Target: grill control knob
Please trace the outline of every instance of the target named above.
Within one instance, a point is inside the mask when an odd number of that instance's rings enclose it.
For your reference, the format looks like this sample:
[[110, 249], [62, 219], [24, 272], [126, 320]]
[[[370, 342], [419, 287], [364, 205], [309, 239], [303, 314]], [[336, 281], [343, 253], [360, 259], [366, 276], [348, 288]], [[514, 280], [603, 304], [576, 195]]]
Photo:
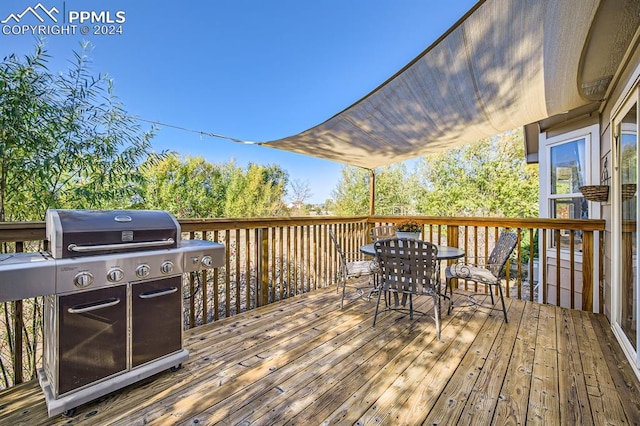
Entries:
[[145, 264], [140, 264], [136, 269], [136, 273], [137, 277], [142, 278], [148, 276], [150, 273], [150, 269], [149, 265]]
[[163, 274], [168, 274], [172, 272], [173, 272], [174, 266], [172, 262], [170, 261], [167, 261], [163, 262], [160, 269]]
[[117, 282], [123, 279], [124, 275], [123, 269], [119, 268], [112, 268], [107, 274], [107, 280], [111, 282]]
[[202, 257], [201, 262], [203, 266], [207, 268], [211, 268], [213, 264], [212, 257], [208, 255], [206, 255]]
[[76, 287], [83, 288], [87, 287], [92, 284], [92, 283], [94, 279], [93, 275], [89, 272], [84, 271], [86, 272], [81, 272], [76, 275], [73, 280], [73, 282]]

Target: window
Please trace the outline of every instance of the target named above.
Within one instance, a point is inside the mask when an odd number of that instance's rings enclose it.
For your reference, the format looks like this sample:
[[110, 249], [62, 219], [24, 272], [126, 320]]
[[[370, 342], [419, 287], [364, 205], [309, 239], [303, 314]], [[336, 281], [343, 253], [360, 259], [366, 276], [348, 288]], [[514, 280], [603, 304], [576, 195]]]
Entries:
[[[589, 163], [587, 157], [587, 137], [581, 137], [550, 146], [549, 151], [550, 163], [549, 213], [549, 217], [565, 219], [584, 219], [589, 217], [588, 203], [579, 190], [579, 187], [587, 184], [587, 168]], [[570, 232], [560, 232], [560, 248], [570, 248]], [[582, 233], [576, 232], [574, 242], [576, 249], [580, 250], [582, 241]], [[552, 235], [551, 243], [555, 248], [556, 235]]]

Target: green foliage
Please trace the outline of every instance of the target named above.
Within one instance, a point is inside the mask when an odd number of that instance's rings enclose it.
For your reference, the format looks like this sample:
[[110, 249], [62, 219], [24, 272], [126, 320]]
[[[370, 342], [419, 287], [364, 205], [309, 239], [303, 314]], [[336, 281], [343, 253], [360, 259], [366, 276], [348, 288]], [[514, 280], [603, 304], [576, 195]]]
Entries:
[[[524, 145], [522, 132], [518, 130], [505, 133], [467, 145], [422, 158], [414, 172], [408, 173], [404, 164], [376, 169], [375, 214], [417, 214], [439, 216], [487, 216], [510, 217], [536, 217], [538, 213], [538, 178], [537, 165], [527, 165], [524, 156]], [[369, 197], [369, 171], [348, 166], [342, 170], [342, 178], [333, 194], [335, 201], [332, 211], [339, 215], [363, 215], [368, 213]]]
[[369, 171], [364, 169], [352, 166], [345, 166], [342, 170], [342, 177], [337, 186], [332, 193], [334, 202], [331, 207], [333, 214], [349, 216], [366, 215], [369, 211]]
[[468, 145], [426, 157], [420, 162], [418, 174], [420, 185], [423, 190], [418, 199], [419, 212], [426, 215], [451, 216], [537, 217], [538, 213], [538, 174], [536, 165], [527, 165], [524, 158], [524, 145], [521, 131], [512, 131]]
[[404, 214], [414, 211], [415, 205], [413, 192], [415, 189], [414, 177], [409, 174], [404, 164], [393, 165], [379, 168], [376, 172], [376, 185], [375, 208], [377, 214]]
[[141, 188], [141, 199], [137, 207], [151, 209], [160, 209], [169, 211], [178, 217], [200, 218], [213, 217], [251, 217], [274, 216], [286, 214], [286, 208], [283, 203], [284, 192], [288, 179], [287, 173], [278, 166], [263, 166], [251, 164], [244, 170], [233, 162], [225, 164], [210, 164], [201, 157], [188, 157], [183, 160], [176, 154], [172, 153], [163, 159], [145, 164], [142, 170], [144, 182]]
[[226, 194], [226, 185], [225, 170], [205, 161], [202, 157], [187, 157], [183, 162], [177, 154], [173, 153], [158, 161], [150, 161], [141, 168], [144, 181], [141, 192], [141, 206], [150, 209], [160, 209], [169, 211], [179, 217], [203, 218], [208, 217], [221, 217], [223, 213], [224, 202]]
[[[375, 208], [377, 214], [397, 214], [413, 208], [413, 191], [415, 187], [413, 176], [408, 175], [405, 164], [397, 164], [377, 169], [375, 175], [375, 185], [376, 189]], [[368, 170], [351, 166], [345, 166], [342, 171], [342, 177], [333, 193], [334, 205], [330, 207], [334, 214], [341, 215], [366, 215], [369, 211], [369, 189], [370, 175]]]
[[264, 166], [250, 163], [245, 174], [239, 167], [232, 167], [225, 203], [224, 216], [229, 217], [257, 217], [286, 215], [287, 211], [283, 201], [288, 180], [288, 173], [276, 165]]
[[92, 76], [89, 72], [89, 64], [86, 54], [90, 46], [83, 44], [81, 53], [74, 53], [75, 60], [67, 73], [52, 73], [46, 68], [47, 55], [41, 44], [37, 46], [33, 55], [21, 59], [13, 55], [5, 58], [0, 65], [0, 221], [37, 220], [42, 219], [47, 208], [104, 208], [127, 207], [142, 181], [138, 166], [151, 156], [150, 133], [141, 132], [139, 127], [127, 114], [113, 93], [112, 81], [105, 76]]

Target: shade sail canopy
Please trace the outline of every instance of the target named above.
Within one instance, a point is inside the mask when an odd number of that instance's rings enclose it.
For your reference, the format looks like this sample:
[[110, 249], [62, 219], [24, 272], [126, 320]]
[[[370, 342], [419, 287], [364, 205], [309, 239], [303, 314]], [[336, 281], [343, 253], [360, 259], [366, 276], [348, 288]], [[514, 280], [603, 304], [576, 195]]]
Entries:
[[365, 97], [326, 121], [299, 134], [268, 142], [263, 145], [371, 169], [471, 142], [601, 101], [605, 96], [630, 45], [636, 42], [640, 15], [640, 0], [487, 0], [481, 1], [445, 34], [408, 65]]

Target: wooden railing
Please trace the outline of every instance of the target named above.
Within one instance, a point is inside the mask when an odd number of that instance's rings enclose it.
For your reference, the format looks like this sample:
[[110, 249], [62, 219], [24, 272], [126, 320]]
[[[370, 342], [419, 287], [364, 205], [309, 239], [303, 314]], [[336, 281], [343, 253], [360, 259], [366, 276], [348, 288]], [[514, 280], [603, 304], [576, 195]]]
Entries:
[[[184, 239], [204, 239], [224, 243], [226, 252], [225, 265], [212, 271], [190, 274], [184, 278], [184, 327], [191, 328], [286, 298], [335, 284], [338, 262], [337, 254], [328, 234], [329, 228], [335, 232], [343, 251], [357, 253], [360, 246], [368, 242], [370, 227], [379, 224], [395, 223], [408, 219], [402, 216], [364, 216], [245, 219], [181, 219]], [[411, 217], [423, 226], [422, 239], [463, 248], [466, 254], [464, 261], [487, 257], [500, 231], [506, 229], [518, 232], [518, 245], [507, 267], [503, 281], [508, 296], [594, 311], [594, 293], [598, 298], [597, 311], [601, 312], [604, 301], [600, 250], [595, 249], [604, 229], [604, 220], [515, 219], [505, 218]], [[42, 299], [3, 302], [0, 331], [0, 388], [7, 387], [35, 377], [36, 364], [40, 362], [42, 335]], [[0, 223], [0, 252], [46, 250], [44, 222], [27, 223]], [[485, 291], [465, 282], [458, 282], [459, 287], [471, 291]]]

